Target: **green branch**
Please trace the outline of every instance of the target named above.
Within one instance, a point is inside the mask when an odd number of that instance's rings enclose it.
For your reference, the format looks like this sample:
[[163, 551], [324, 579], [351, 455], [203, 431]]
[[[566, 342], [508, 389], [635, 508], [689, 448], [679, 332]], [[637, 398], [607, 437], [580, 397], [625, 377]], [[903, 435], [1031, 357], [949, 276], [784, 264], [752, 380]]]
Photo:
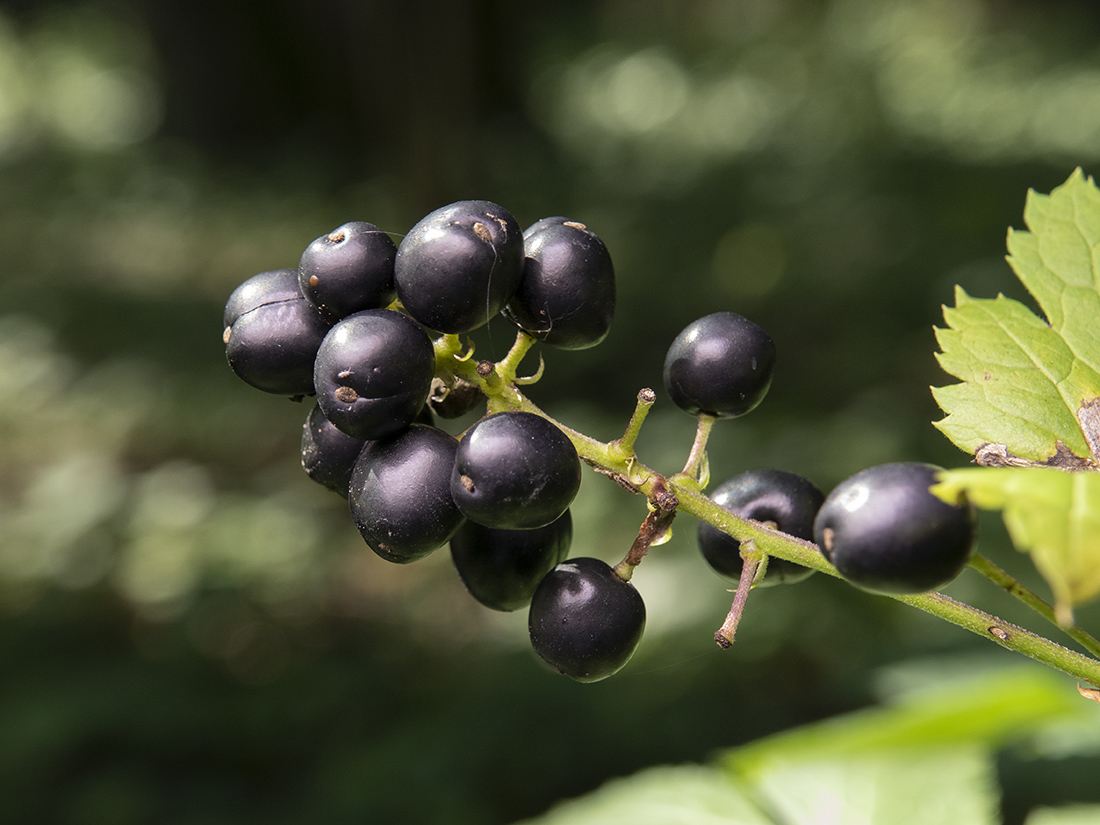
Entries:
[[[437, 354], [453, 374], [477, 385], [488, 398], [488, 411], [521, 410], [536, 413], [555, 423], [572, 441], [582, 459], [600, 473], [647, 497], [657, 512], [682, 511], [713, 526], [765, 555], [783, 559], [837, 578], [843, 578], [813, 544], [736, 515], [718, 505], [700, 491], [697, 479], [683, 473], [667, 478], [642, 464], [632, 449], [635, 440], [655, 397], [651, 390], [640, 392], [633, 416], [622, 438], [605, 444], [559, 423], [527, 398], [515, 385], [515, 367], [533, 342], [519, 339], [504, 361], [496, 365], [461, 358], [461, 348], [452, 336], [445, 346], [437, 344]], [[1062, 646], [1050, 640], [939, 593], [890, 597], [975, 633], [1008, 649], [1020, 653], [1090, 684], [1100, 687], [1100, 661]], [[705, 440], [712, 422], [701, 421], [688, 468], [696, 473], [703, 464]], [[1081, 631], [1082, 636], [1070, 634], [1095, 654], [1100, 650], [1100, 644]], [[1026, 597], [1023, 601], [1049, 619], [1041, 608]], [[976, 566], [988, 575], [980, 559]], [[636, 562], [641, 560], [641, 553], [635, 553]]]

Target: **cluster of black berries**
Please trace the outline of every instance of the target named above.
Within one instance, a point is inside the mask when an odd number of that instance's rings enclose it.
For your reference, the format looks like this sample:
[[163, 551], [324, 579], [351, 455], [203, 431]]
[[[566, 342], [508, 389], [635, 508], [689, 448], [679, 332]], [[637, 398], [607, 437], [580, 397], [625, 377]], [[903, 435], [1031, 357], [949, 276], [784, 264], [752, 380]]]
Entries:
[[441, 388], [434, 339], [470, 332], [500, 313], [533, 338], [562, 349], [590, 348], [606, 337], [615, 309], [614, 271], [604, 243], [583, 224], [557, 216], [539, 221], [523, 232], [509, 211], [488, 201], [461, 201], [427, 214], [397, 245], [384, 230], [367, 222], [350, 222], [315, 240], [303, 252], [298, 268], [265, 272], [246, 280], [231, 294], [224, 312], [224, 339], [229, 366], [248, 384], [274, 394], [317, 397], [303, 428], [302, 465], [311, 478], [346, 497], [356, 526], [371, 549], [389, 561], [407, 564], [449, 543], [454, 564], [471, 595], [490, 608], [509, 612], [530, 605], [532, 644], [543, 658], [579, 679], [602, 678], [625, 663], [642, 632], [639, 622], [628, 650], [611, 653], [608, 632], [584, 635], [586, 623], [599, 631], [607, 601], [630, 599], [644, 624], [640, 597], [601, 560], [576, 559], [564, 564], [573, 537], [569, 508], [581, 482], [580, 460], [571, 440], [554, 424], [533, 412], [505, 411], [484, 417], [457, 438], [434, 425], [435, 415], [455, 418], [473, 409], [482, 396], [475, 386], [447, 380]]
[[[297, 268], [260, 273], [241, 284], [228, 299], [224, 317], [227, 360], [239, 377], [261, 390], [291, 396], [317, 396], [303, 428], [302, 465], [311, 478], [347, 498], [353, 520], [368, 545], [383, 559], [406, 564], [449, 544], [455, 566], [471, 595], [490, 608], [507, 612], [529, 606], [530, 641], [541, 659], [578, 681], [597, 681], [619, 670], [630, 659], [645, 629], [645, 603], [621, 570], [595, 558], [567, 559], [573, 534], [569, 509], [581, 482], [580, 458], [572, 442], [555, 423], [535, 413], [511, 410], [484, 416], [457, 438], [434, 425], [436, 415], [450, 419], [471, 411], [483, 397], [477, 385], [459, 380], [441, 361], [455, 356], [444, 344], [501, 314], [534, 340], [565, 349], [584, 349], [604, 340], [614, 313], [615, 290], [612, 260], [600, 239], [583, 224], [557, 217], [540, 220], [523, 232], [509, 212], [489, 201], [462, 201], [429, 213], [397, 244], [377, 225], [350, 222], [308, 245]], [[843, 576], [860, 587], [892, 593], [927, 591], [952, 579], [967, 561], [974, 537], [971, 509], [947, 505], [929, 492], [937, 468], [921, 464], [894, 464], [868, 469], [838, 486], [827, 498], [805, 478], [775, 469], [743, 473], [717, 488], [711, 498], [722, 507], [818, 545]], [[664, 365], [664, 385], [675, 404], [702, 420], [742, 416], [759, 405], [771, 385], [775, 345], [762, 328], [733, 312], [718, 312], [693, 322], [671, 343]], [[721, 574], [739, 579], [744, 568], [738, 541], [702, 522], [697, 537], [706, 560]], [[811, 571], [775, 558], [767, 566], [763, 583], [799, 581]]]

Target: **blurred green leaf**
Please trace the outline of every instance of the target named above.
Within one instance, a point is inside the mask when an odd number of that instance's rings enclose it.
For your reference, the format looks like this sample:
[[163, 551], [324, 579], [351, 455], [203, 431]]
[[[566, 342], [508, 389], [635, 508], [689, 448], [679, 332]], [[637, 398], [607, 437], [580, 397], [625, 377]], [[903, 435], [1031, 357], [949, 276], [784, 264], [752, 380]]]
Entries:
[[1045, 313], [1049, 324], [1021, 303], [1007, 298], [974, 299], [957, 287], [955, 307], [943, 309], [947, 329], [936, 329], [941, 367], [963, 383], [933, 389], [934, 397], [947, 416], [935, 425], [960, 448], [976, 455], [982, 464], [1048, 463], [1075, 468], [1094, 468], [1100, 458], [1100, 273], [1096, 258], [1100, 244], [1100, 190], [1079, 170], [1047, 197], [1030, 191], [1024, 217], [1030, 231], [1009, 230], [1009, 263]]
[[943, 473], [933, 491], [948, 501], [957, 501], [962, 494], [978, 508], [1002, 510], [1005, 523], [1013, 543], [1019, 550], [1030, 553], [1037, 567], [1052, 588], [1057, 610], [1067, 617], [1072, 605], [1087, 601], [1100, 594], [1100, 474], [1088, 472], [1069, 473], [1058, 469], [1033, 467], [959, 468]]
[[694, 766], [651, 768], [627, 778], [611, 781], [592, 794], [558, 805], [547, 814], [526, 825], [539, 825], [774, 825], [776, 821], [763, 814], [747, 796], [731, 783], [728, 776], [713, 768]]
[[854, 713], [780, 734], [723, 753], [714, 767], [675, 767], [652, 769], [609, 783], [590, 795], [563, 804], [528, 825], [627, 825], [706, 825], [710, 823], [813, 825], [826, 821], [838, 825], [942, 825], [993, 825], [998, 822], [999, 794], [993, 752], [999, 746], [1080, 716], [1085, 705], [1064, 680], [1027, 666], [924, 692], [895, 706]]
[[752, 777], [757, 793], [767, 799], [767, 807], [777, 812], [777, 821], [789, 825], [816, 825], [825, 821], [837, 825], [940, 825], [947, 822], [957, 825], [993, 825], [998, 822], [998, 793], [995, 768], [987, 749], [976, 745], [942, 749], [910, 748], [883, 749], [856, 756], [775, 763]]
[[1064, 682], [1028, 668], [1001, 674], [994, 679], [941, 689], [909, 700], [897, 706], [861, 712], [774, 736], [727, 753], [721, 760], [734, 777], [754, 789], [754, 795], [785, 824], [808, 825], [824, 821], [856, 825], [886, 822], [896, 825], [951, 822], [966, 825], [997, 822], [998, 793], [991, 751], [997, 746], [1080, 711], [1078, 700]]
[[1096, 825], [1100, 820], [1100, 805], [1077, 805], [1057, 808], [1040, 808], [1032, 812], [1025, 821], [1025, 825]]

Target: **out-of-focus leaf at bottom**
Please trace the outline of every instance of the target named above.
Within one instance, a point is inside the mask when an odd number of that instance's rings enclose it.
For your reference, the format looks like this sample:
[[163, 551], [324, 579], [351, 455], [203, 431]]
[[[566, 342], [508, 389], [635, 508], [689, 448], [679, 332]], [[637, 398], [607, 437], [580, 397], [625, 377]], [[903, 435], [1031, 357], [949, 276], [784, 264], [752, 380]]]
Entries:
[[764, 807], [776, 813], [778, 821], [788, 825], [878, 825], [883, 822], [892, 825], [994, 825], [999, 822], [999, 796], [995, 766], [990, 752], [978, 744], [958, 747], [879, 749], [870, 753], [825, 759], [811, 759], [772, 763], [760, 772], [744, 777], [755, 787]]
[[680, 766], [648, 769], [625, 779], [612, 780], [593, 793], [555, 806], [549, 813], [524, 825], [778, 825], [776, 821], [764, 815], [724, 772], [713, 768], [698, 766]]
[[1040, 808], [1032, 812], [1025, 821], [1025, 825], [1097, 825], [1100, 821], [1100, 805], [1076, 805], [1056, 808]]
[[607, 784], [583, 798], [562, 803], [526, 825], [888, 825], [996, 825], [1000, 800], [993, 752], [999, 747], [1058, 725], [1071, 723], [1092, 711], [1067, 681], [1034, 666], [1002, 670], [986, 679], [969, 678], [961, 684], [940, 687], [885, 708], [875, 708], [780, 733], [720, 754], [714, 767], [687, 766], [650, 769]]

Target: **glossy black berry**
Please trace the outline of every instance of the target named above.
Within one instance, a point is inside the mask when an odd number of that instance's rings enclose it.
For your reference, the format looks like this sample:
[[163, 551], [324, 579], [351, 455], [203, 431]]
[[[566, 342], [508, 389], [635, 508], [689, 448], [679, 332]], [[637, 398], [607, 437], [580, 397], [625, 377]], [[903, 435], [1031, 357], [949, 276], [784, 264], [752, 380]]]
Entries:
[[568, 510], [557, 519], [544, 527], [528, 530], [503, 530], [486, 527], [467, 520], [449, 542], [453, 562], [467, 590], [481, 604], [498, 611], [513, 611], [527, 605], [540, 581], [552, 568], [567, 557], [572, 539], [572, 520]]
[[430, 329], [446, 333], [468, 332], [486, 323], [499, 312], [518, 287], [523, 267], [523, 239], [519, 225], [506, 209], [489, 201], [471, 200], [457, 202], [432, 212], [416, 224], [400, 243], [395, 262], [395, 285], [399, 299], [409, 314]]
[[223, 327], [228, 328], [243, 314], [266, 304], [297, 300], [303, 297], [298, 285], [297, 272], [291, 269], [281, 269], [262, 272], [247, 279], [234, 289], [227, 301], [223, 314]]
[[667, 353], [664, 365], [664, 381], [667, 392], [676, 405], [693, 415], [703, 412], [722, 418], [737, 417], [750, 411], [761, 402], [770, 387], [775, 359], [775, 346], [769, 335], [759, 326], [736, 313], [718, 312], [701, 318], [686, 327], [674, 340]]
[[383, 308], [391, 304], [396, 296], [393, 278], [396, 245], [388, 234], [372, 223], [353, 221], [345, 224], [313, 241], [303, 252], [298, 269], [299, 286], [304, 296], [334, 320], [365, 309]]
[[525, 259], [519, 288], [504, 309], [504, 313], [516, 326], [552, 346], [572, 350], [588, 348], [601, 342], [607, 335], [614, 315], [616, 299], [614, 272], [610, 255], [602, 241], [583, 224], [560, 217], [550, 217], [539, 221], [524, 231]]
[[313, 394], [313, 361], [331, 324], [298, 290], [296, 273], [292, 270], [278, 270], [257, 275], [240, 285], [229, 298], [223, 316], [226, 325], [223, 332], [227, 361], [237, 376], [254, 387], [267, 392], [292, 396]]
[[929, 491], [940, 468], [924, 463], [904, 462], [874, 466], [849, 477], [829, 493], [815, 520], [814, 537], [823, 554], [849, 582], [864, 589], [889, 594], [915, 594], [937, 589], [955, 578], [970, 559], [975, 535], [974, 511], [968, 505], [951, 506]]
[[480, 420], [465, 433], [458, 448], [451, 483], [452, 494], [457, 505], [468, 518], [482, 525], [502, 529], [531, 529], [544, 526], [558, 518], [569, 506], [579, 489], [581, 478], [579, 457], [572, 443], [557, 426], [541, 416], [526, 412], [502, 412]]
[[644, 602], [635, 588], [616, 574], [609, 565], [598, 559], [583, 557], [560, 563], [544, 577], [535, 591], [529, 610], [529, 632], [533, 649], [542, 659], [561, 673], [581, 682], [593, 682], [606, 678], [621, 669], [632, 656], [643, 634], [646, 616]]
[[[780, 531], [807, 541], [812, 541], [814, 520], [825, 496], [812, 482], [796, 474], [774, 469], [758, 469], [739, 474], [716, 488], [710, 496], [715, 503], [742, 517], [769, 524]], [[704, 522], [699, 522], [697, 532], [698, 545], [705, 559], [714, 570], [733, 580], [739, 579], [743, 565], [739, 541]], [[762, 584], [791, 583], [804, 579], [814, 571], [783, 559], [770, 557]]]
[[336, 323], [325, 337], [318, 350], [313, 374], [318, 403], [327, 419], [340, 430], [353, 437], [368, 440], [378, 439], [398, 432], [414, 420], [423, 410], [435, 372], [435, 355], [432, 343], [423, 329], [412, 319], [393, 310], [375, 309], [355, 313]]
[[311, 479], [347, 498], [351, 474], [357, 458], [366, 442], [343, 433], [325, 418], [319, 406], [314, 404], [304, 424], [301, 445], [301, 465]]
[[423, 424], [413, 424], [397, 435], [371, 442], [365, 446], [354, 467], [349, 486], [349, 506], [354, 521], [365, 542], [380, 556], [392, 562], [405, 563], [422, 558], [448, 542], [464, 519], [451, 498], [449, 484], [457, 441], [444, 431]]

